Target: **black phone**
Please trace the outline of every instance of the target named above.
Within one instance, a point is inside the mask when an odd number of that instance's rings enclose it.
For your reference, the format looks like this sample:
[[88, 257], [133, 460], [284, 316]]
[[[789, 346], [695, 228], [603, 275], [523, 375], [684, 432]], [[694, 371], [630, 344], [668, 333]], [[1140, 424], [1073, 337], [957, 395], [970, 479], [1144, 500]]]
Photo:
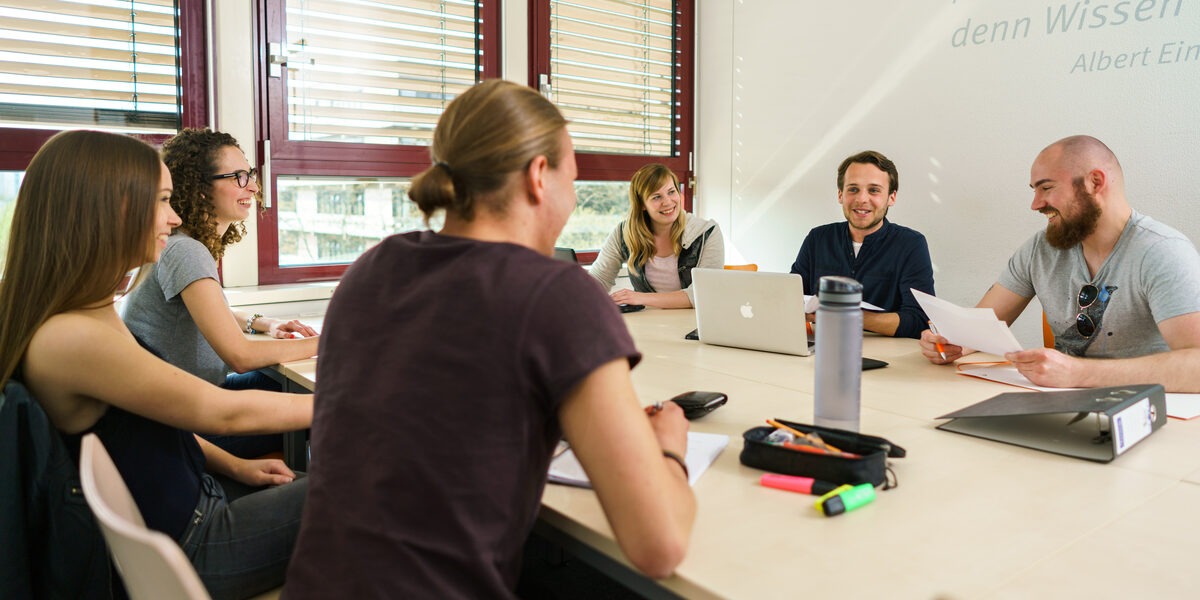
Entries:
[[644, 305], [622, 304], [618, 304], [618, 307], [621, 313], [627, 313], [641, 311], [646, 307]]
[[691, 340], [699, 340], [698, 329], [694, 329], [687, 333], [684, 337], [684, 339]]
[[719, 392], [689, 391], [673, 397], [670, 401], [674, 402], [681, 407], [687, 419], [693, 420], [704, 416], [723, 405], [727, 402], [727, 395]]
[[863, 357], [862, 360], [862, 370], [864, 371], [888, 366], [887, 362], [880, 360]]

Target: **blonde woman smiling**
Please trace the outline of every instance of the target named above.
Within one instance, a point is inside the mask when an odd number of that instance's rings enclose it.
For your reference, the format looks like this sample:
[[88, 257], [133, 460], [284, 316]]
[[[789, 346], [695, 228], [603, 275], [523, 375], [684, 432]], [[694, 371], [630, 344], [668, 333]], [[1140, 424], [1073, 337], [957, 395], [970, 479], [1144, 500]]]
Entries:
[[691, 271], [694, 267], [722, 269], [724, 262], [724, 241], [717, 223], [684, 212], [682, 195], [676, 175], [663, 164], [649, 164], [638, 170], [630, 181], [630, 209], [628, 215], [608, 237], [589, 273], [608, 290], [612, 288], [622, 263], [627, 263], [632, 289], [617, 289], [610, 295], [617, 304], [641, 305], [663, 308], [692, 308]]

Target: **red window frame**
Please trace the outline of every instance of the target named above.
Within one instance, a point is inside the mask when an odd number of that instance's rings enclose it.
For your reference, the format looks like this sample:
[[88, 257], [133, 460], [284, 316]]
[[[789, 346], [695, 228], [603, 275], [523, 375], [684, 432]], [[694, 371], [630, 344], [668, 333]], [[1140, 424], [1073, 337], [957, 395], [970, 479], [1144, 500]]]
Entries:
[[[272, 108], [272, 104], [286, 98], [285, 78], [267, 78], [267, 44], [284, 42], [283, 19], [285, 0], [257, 0], [255, 8], [256, 87], [255, 91], [258, 162], [261, 170], [265, 156], [263, 140], [270, 140], [270, 208], [258, 213], [258, 279], [260, 285], [338, 279], [349, 264], [279, 267], [277, 175], [323, 175], [377, 177], [412, 177], [430, 165], [429, 149], [425, 146], [410, 146], [294, 141], [287, 139], [286, 108], [281, 104]], [[483, 35], [480, 78], [485, 79], [500, 77], [500, 0], [478, 0], [480, 5], [477, 31]]]
[[[200, 128], [208, 125], [208, 110], [205, 15], [204, 3], [178, 0], [176, 4], [179, 15], [180, 42], [181, 128]], [[0, 128], [0, 170], [11, 171], [24, 171], [38, 150], [49, 138], [63, 130], [12, 128]], [[135, 134], [134, 136], [159, 147], [174, 134]], [[88, 127], [80, 125], [81, 130]]]
[[[693, 148], [694, 114], [694, 37], [695, 23], [694, 0], [675, 0], [675, 26], [679, 65], [675, 71], [676, 86], [679, 91], [676, 101], [679, 105], [678, 118], [674, 125], [678, 130], [676, 152], [670, 156], [652, 155], [627, 155], [588, 153], [576, 153], [579, 181], [628, 181], [636, 171], [647, 163], [659, 162], [668, 166], [679, 178], [685, 201], [685, 210], [692, 211], [692, 196], [688, 187], [694, 175], [690, 159]], [[541, 75], [550, 75], [550, 0], [529, 0], [529, 46], [530, 50], [529, 85], [537, 88]], [[579, 261], [586, 263], [594, 261], [598, 252], [578, 252]]]

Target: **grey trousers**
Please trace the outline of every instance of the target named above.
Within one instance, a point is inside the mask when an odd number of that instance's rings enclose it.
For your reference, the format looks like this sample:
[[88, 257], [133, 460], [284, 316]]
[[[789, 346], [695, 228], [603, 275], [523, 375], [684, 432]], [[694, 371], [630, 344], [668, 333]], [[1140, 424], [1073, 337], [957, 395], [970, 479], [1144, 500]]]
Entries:
[[297, 479], [282, 486], [254, 489], [229, 481], [224, 486], [210, 475], [203, 475], [201, 496], [190, 523], [178, 540], [214, 600], [235, 599], [250, 597], [282, 585], [299, 530], [303, 505], [308, 482], [302, 473], [297, 473]]

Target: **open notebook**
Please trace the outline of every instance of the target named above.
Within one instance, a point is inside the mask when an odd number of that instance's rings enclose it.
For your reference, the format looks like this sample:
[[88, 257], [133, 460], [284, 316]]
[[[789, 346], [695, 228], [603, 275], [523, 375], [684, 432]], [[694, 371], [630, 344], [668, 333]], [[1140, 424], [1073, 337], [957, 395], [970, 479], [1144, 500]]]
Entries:
[[[694, 486], [697, 480], [728, 444], [729, 436], [725, 435], [694, 432], [688, 432], [688, 450], [685, 459], [689, 474], [689, 484]], [[567, 449], [552, 460], [547, 477], [549, 482], [587, 488], [591, 487], [589, 479], [571, 450]]]

